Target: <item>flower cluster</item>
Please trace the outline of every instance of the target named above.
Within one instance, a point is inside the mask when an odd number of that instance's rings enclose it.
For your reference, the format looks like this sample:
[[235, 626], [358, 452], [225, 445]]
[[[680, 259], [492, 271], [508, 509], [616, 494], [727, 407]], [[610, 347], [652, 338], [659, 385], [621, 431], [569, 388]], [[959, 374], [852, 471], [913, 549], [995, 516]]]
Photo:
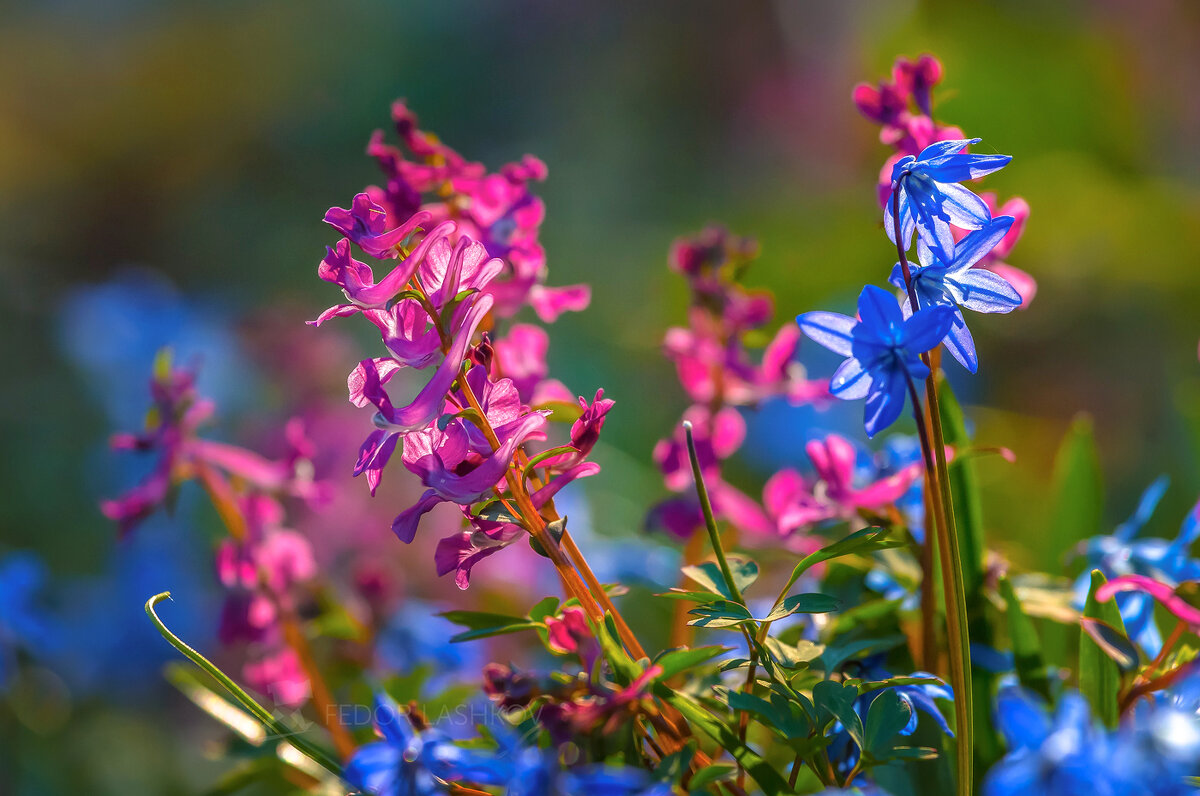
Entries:
[[170, 505], [181, 483], [196, 479], [206, 490], [228, 533], [215, 552], [215, 570], [226, 594], [218, 627], [222, 643], [248, 645], [249, 655], [243, 670], [246, 681], [284, 706], [298, 706], [309, 699], [309, 681], [295, 647], [286, 641], [287, 623], [294, 623], [304, 586], [318, 575], [310, 540], [285, 527], [283, 499], [298, 498], [312, 505], [322, 505], [331, 498], [330, 485], [314, 479], [311, 460], [314, 450], [298, 418], [285, 424], [286, 454], [273, 460], [245, 448], [203, 437], [199, 433], [215, 411], [212, 401], [197, 395], [194, 370], [171, 366], [169, 352], [161, 354], [149, 387], [153, 403], [143, 432], [115, 434], [111, 442], [113, 449], [158, 454], [149, 475], [122, 496], [102, 503], [102, 510], [126, 534], [152, 513]]
[[[600, 469], [587, 459], [613, 403], [599, 390], [591, 402], [581, 397], [568, 442], [531, 460], [526, 444], [546, 439], [545, 422], [555, 406], [567, 417], [575, 410], [573, 397], [560, 382], [547, 378], [545, 331], [531, 324], [512, 324], [504, 335], [494, 336], [496, 322], [530, 305], [543, 320], [552, 320], [565, 309], [583, 309], [589, 296], [585, 287], [554, 289], [544, 287], [545, 257], [536, 235], [543, 215], [542, 202], [529, 192], [529, 182], [545, 178], [545, 167], [532, 156], [490, 175], [416, 127], [416, 120], [400, 102], [392, 109], [398, 132], [415, 161], [375, 136], [369, 148], [388, 176], [388, 187], [357, 194], [349, 209], [331, 208], [324, 219], [343, 236], [320, 263], [317, 275], [341, 288], [347, 301], [327, 309], [313, 324], [360, 313], [377, 328], [387, 355], [361, 360], [348, 377], [349, 400], [357, 407], [374, 407], [374, 428], [361, 447], [354, 475], [365, 475], [372, 496], [377, 492], [384, 468], [400, 445], [400, 462], [427, 487], [416, 503], [396, 516], [391, 529], [402, 542], [412, 542], [422, 517], [441, 503], [456, 505], [470, 528], [441, 540], [435, 557], [439, 576], [454, 572], [457, 586], [466, 589], [475, 564], [554, 519], [552, 497], [565, 485]], [[405, 370], [433, 370], [414, 397], [398, 406], [387, 388]], [[370, 265], [353, 258], [352, 244], [375, 260], [393, 263], [387, 275], [377, 281]]]

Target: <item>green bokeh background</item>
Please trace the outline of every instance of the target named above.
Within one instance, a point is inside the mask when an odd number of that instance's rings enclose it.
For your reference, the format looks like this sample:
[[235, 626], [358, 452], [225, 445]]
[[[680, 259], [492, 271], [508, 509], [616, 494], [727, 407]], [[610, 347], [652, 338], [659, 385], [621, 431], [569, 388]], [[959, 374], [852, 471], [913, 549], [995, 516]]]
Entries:
[[[981, 462], [991, 539], [1015, 560], [1054, 571], [1059, 563], [1039, 559], [1053, 453], [1072, 416], [1082, 409], [1094, 417], [1107, 483], [1106, 523], [1122, 519], [1151, 478], [1169, 472], [1174, 484], [1151, 530], [1171, 534], [1200, 489], [1196, 452], [1200, 438], [1200, 253], [1200, 6], [1185, 2], [775, 2], [550, 3], [184, 2], [7, 3], [0, 32], [0, 302], [5, 331], [0, 337], [0, 549], [34, 547], [62, 574], [85, 573], [111, 541], [111, 530], [96, 511], [83, 451], [110, 430], [54, 344], [58, 302], [73, 285], [100, 282], [131, 263], [160, 271], [186, 292], [213, 297], [245, 317], [267, 305], [305, 319], [330, 302], [314, 268], [331, 236], [320, 216], [377, 177], [363, 149], [372, 129], [387, 126], [390, 100], [406, 96], [424, 124], [460, 151], [493, 167], [531, 151], [549, 164], [543, 236], [554, 284], [592, 283], [592, 307], [553, 326], [552, 369], [581, 395], [602, 385], [619, 406], [606, 430], [606, 442], [642, 463], [684, 408], [683, 394], [658, 350], [663, 330], [684, 317], [686, 290], [664, 265], [670, 240], [715, 219], [759, 239], [763, 253], [748, 282], [775, 290], [780, 319], [820, 306], [846, 310], [864, 281], [883, 282], [893, 263], [874, 199], [874, 178], [887, 153], [848, 99], [854, 83], [884, 76], [896, 54], [936, 53], [946, 66], [936, 116], [1016, 159], [988, 188], [1029, 200], [1032, 218], [1011, 260], [1041, 283], [1033, 308], [1011, 316], [972, 319], [983, 367], [966, 392], [981, 443], [1012, 447], [1019, 463]], [[78, 793], [196, 792], [211, 776], [183, 733], [162, 735], [141, 711], [101, 706], [86, 724], [27, 740], [39, 765], [59, 754], [77, 766]], [[761, 475], [744, 459], [737, 468], [749, 488]]]

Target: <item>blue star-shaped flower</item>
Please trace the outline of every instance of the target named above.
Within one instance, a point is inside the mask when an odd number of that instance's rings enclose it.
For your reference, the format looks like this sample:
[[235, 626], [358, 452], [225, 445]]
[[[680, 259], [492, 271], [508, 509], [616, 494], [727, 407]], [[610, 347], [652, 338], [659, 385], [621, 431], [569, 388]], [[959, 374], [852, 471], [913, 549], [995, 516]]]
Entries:
[[[1168, 479], [1163, 475], [1145, 490], [1132, 516], [1118, 526], [1111, 535], [1090, 537], [1081, 544], [1079, 550], [1087, 564], [1075, 584], [1075, 605], [1082, 609], [1090, 586], [1090, 570], [1099, 569], [1109, 578], [1127, 575], [1143, 575], [1175, 584], [1200, 578], [1200, 561], [1188, 555], [1191, 545], [1200, 535], [1200, 503], [1190, 511], [1176, 539], [1148, 538], [1135, 538], [1150, 519], [1168, 486]], [[1154, 619], [1154, 600], [1144, 592], [1118, 594], [1116, 599], [1129, 634], [1149, 656], [1158, 655], [1163, 640]]]
[[[978, 178], [999, 170], [1011, 161], [1011, 157], [1003, 155], [980, 155], [963, 152], [963, 148], [982, 139], [937, 141], [927, 147], [917, 156], [905, 156], [894, 165], [892, 175], [893, 186], [898, 184], [899, 202], [900, 240], [905, 250], [909, 248], [914, 227], [921, 237], [944, 262], [952, 262], [954, 246], [951, 224], [966, 230], [981, 229], [992, 217], [985, 202], [958, 182]], [[884, 211], [885, 228], [890, 239], [897, 242], [892, 203], [890, 197]]]
[[804, 333], [816, 342], [847, 358], [830, 380], [830, 393], [843, 400], [866, 398], [864, 425], [869, 438], [893, 423], [903, 410], [909, 380], [924, 380], [930, 371], [918, 356], [940, 344], [950, 331], [956, 316], [954, 306], [938, 305], [920, 309], [906, 320], [894, 296], [887, 291], [874, 285], [867, 285], [858, 299], [859, 320], [837, 313], [819, 311], [804, 313], [796, 318]]
[[[982, 313], [1007, 313], [1020, 306], [1023, 299], [1008, 281], [993, 272], [972, 267], [1001, 241], [1014, 222], [1013, 217], [1001, 216], [987, 222], [982, 228], [969, 234], [956, 244], [950, 260], [943, 260], [920, 238], [917, 245], [919, 265], [910, 266], [910, 273], [918, 303], [922, 307], [941, 305], [955, 306], [955, 323], [945, 341], [947, 348], [957, 361], [972, 373], [977, 372], [978, 360], [974, 342], [958, 306]], [[888, 281], [902, 290], [906, 288], [901, 264], [897, 262]], [[910, 314], [909, 300], [905, 298], [903, 310], [906, 317]]]

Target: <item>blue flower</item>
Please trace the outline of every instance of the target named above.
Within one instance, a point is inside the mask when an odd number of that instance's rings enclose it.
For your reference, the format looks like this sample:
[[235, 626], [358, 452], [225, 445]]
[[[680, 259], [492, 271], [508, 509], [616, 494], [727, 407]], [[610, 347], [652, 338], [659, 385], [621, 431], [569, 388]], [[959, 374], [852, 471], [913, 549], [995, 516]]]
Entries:
[[918, 356], [942, 343], [954, 323], [956, 310], [952, 306], [938, 305], [920, 309], [908, 319], [904, 318], [895, 297], [885, 290], [873, 285], [866, 285], [858, 300], [859, 320], [833, 312], [809, 312], [796, 317], [803, 332], [816, 342], [847, 358], [835, 373], [829, 385], [832, 395], [845, 400], [866, 398], [864, 422], [866, 433], [871, 437], [894, 422], [903, 410], [909, 382], [926, 379], [930, 371]]
[[[936, 703], [937, 699], [953, 701], [954, 693], [952, 687], [940, 682], [927, 684], [895, 686], [874, 691], [856, 698], [853, 709], [865, 721], [872, 703], [885, 691], [892, 691], [909, 709], [908, 723], [899, 731], [901, 736], [911, 736], [919, 725], [919, 712], [929, 716], [946, 735], [955, 736]], [[834, 736], [829, 747], [829, 756], [841, 772], [845, 773], [853, 769], [857, 763], [860, 751], [841, 724], [834, 724]], [[861, 662], [861, 670], [855, 675], [865, 681], [877, 681], [889, 679], [892, 675], [881, 666], [884, 655], [875, 655]], [[910, 677], [936, 679], [935, 675], [919, 671], [911, 673]]]
[[1169, 699], [1164, 703], [1144, 706], [1116, 730], [1108, 733], [1093, 720], [1086, 700], [1076, 692], [1064, 693], [1053, 716], [1037, 697], [1018, 687], [1006, 687], [998, 693], [996, 710], [998, 726], [1009, 747], [1009, 752], [989, 773], [983, 784], [983, 796], [1184, 796], [1198, 792], [1187, 780], [1200, 762], [1200, 719], [1195, 712]]
[[997, 725], [1009, 748], [1009, 753], [991, 769], [983, 784], [982, 796], [1113, 796], [1119, 792], [1112, 787], [1109, 767], [1107, 738], [1092, 718], [1086, 700], [1075, 691], [1063, 695], [1055, 714], [1051, 715], [1036, 696], [1016, 686], [1000, 690], [995, 708]]
[[46, 587], [47, 575], [43, 561], [32, 553], [23, 551], [10, 554], [0, 560], [0, 691], [4, 691], [15, 672], [18, 650], [37, 656], [43, 656], [57, 648], [60, 640], [58, 624], [40, 601]]
[[[970, 154], [960, 151], [982, 139], [937, 141], [927, 147], [917, 156], [906, 156], [893, 165], [892, 185], [898, 185], [901, 234], [900, 240], [905, 250], [909, 248], [914, 227], [943, 262], [952, 262], [954, 242], [950, 224], [968, 230], [980, 229], [992, 218], [985, 201], [957, 183], [978, 178], [999, 170], [1011, 161], [1011, 156]], [[892, 201], [890, 197], [884, 211], [885, 228], [890, 239], [897, 242], [893, 220]]]
[[[1150, 538], [1135, 540], [1136, 536], [1150, 519], [1168, 486], [1169, 480], [1164, 476], [1156, 480], [1145, 490], [1132, 516], [1116, 528], [1112, 535], [1092, 537], [1081, 544], [1081, 552], [1088, 565], [1075, 583], [1075, 605], [1082, 609], [1090, 586], [1090, 570], [1099, 568], [1108, 579], [1124, 575], [1143, 575], [1174, 584], [1200, 578], [1200, 562], [1188, 555], [1191, 545], [1200, 535], [1200, 503], [1189, 513], [1178, 536], [1173, 540]], [[1129, 634], [1149, 656], [1158, 655], [1163, 640], [1154, 619], [1154, 601], [1149, 595], [1141, 592], [1117, 594], [1116, 599]]]
[[515, 752], [515, 772], [505, 791], [506, 796], [669, 796], [675, 791], [670, 783], [661, 782], [655, 783], [650, 773], [642, 769], [596, 764], [564, 769], [554, 751], [528, 747]]
[[438, 730], [416, 731], [407, 717], [389, 696], [381, 693], [376, 696], [374, 722], [384, 739], [358, 748], [345, 770], [346, 779], [357, 788], [378, 796], [431, 796], [445, 792], [439, 781], [464, 781], [479, 785], [500, 785], [511, 779], [514, 769], [511, 761], [492, 753], [458, 746]]
[[[920, 265], [910, 267], [913, 289], [920, 307], [947, 305], [955, 307], [955, 323], [945, 341], [947, 348], [957, 361], [972, 373], [977, 371], [978, 361], [974, 341], [965, 323], [960, 307], [983, 313], [1008, 313], [1022, 304], [1021, 295], [1002, 277], [990, 271], [972, 267], [1002, 240], [1015, 220], [1011, 217], [1001, 216], [990, 221], [958, 242], [950, 259], [942, 260], [922, 239], [918, 239], [917, 252]], [[906, 289], [901, 263], [896, 263], [889, 281], [901, 290]], [[902, 310], [906, 318], [911, 313], [910, 301], [905, 297]]]

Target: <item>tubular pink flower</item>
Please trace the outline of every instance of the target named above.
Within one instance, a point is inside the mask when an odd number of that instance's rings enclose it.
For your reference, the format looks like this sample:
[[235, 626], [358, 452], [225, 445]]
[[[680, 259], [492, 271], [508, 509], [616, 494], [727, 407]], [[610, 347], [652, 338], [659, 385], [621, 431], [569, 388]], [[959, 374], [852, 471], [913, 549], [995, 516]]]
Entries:
[[428, 213], [415, 213], [404, 222], [392, 229], [388, 229], [388, 217], [384, 208], [374, 203], [368, 193], [359, 193], [353, 199], [350, 210], [334, 207], [327, 211], [324, 220], [348, 239], [359, 245], [365, 252], [379, 259], [395, 258], [400, 256], [399, 245], [421, 225], [431, 219]]

